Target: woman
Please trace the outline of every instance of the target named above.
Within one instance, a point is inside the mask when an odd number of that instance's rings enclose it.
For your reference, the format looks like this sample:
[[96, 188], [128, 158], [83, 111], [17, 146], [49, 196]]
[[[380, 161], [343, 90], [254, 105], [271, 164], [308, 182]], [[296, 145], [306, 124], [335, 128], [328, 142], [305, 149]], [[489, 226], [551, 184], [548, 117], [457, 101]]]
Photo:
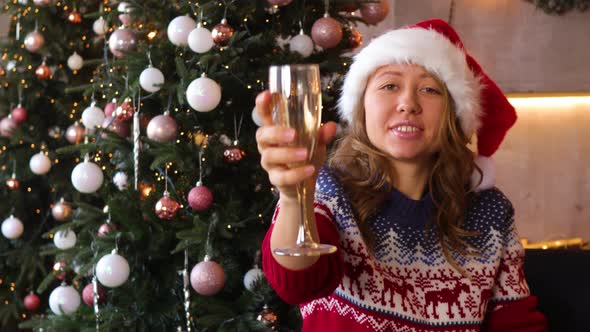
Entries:
[[[257, 132], [261, 163], [280, 192], [280, 202], [262, 247], [264, 271], [271, 285], [286, 302], [301, 305], [304, 331], [546, 331], [546, 320], [536, 309], [536, 299], [531, 296], [522, 271], [524, 253], [515, 231], [513, 207], [507, 199], [494, 185], [489, 161], [476, 166], [473, 154], [467, 147], [471, 136], [477, 132], [478, 160], [482, 161], [493, 154], [516, 119], [515, 111], [495, 84], [464, 49], [456, 32], [442, 20], [430, 20], [384, 34], [373, 41], [357, 55], [345, 79], [339, 104], [339, 115], [348, 128], [324, 167], [325, 148], [335, 135], [335, 123], [326, 123], [320, 131], [320, 147], [311, 164], [289, 170], [286, 165], [307, 159], [307, 150], [287, 145], [295, 139], [292, 130], [271, 125], [269, 92], [263, 92], [257, 99], [257, 108], [266, 125]], [[317, 257], [287, 257], [274, 255], [272, 249], [294, 245], [297, 234], [298, 212], [295, 185], [304, 180], [315, 197], [313, 236], [316, 241], [336, 245], [339, 249], [336, 254]]]

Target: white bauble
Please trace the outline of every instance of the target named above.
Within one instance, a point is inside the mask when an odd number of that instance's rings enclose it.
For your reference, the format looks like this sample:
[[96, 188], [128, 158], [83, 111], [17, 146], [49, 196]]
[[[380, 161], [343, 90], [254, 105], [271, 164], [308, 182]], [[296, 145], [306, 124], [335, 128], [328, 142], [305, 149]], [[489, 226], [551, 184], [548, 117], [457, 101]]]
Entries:
[[113, 177], [113, 182], [117, 187], [120, 191], [127, 189], [128, 187], [128, 176], [124, 172], [118, 171]]
[[309, 57], [313, 53], [314, 47], [313, 39], [302, 32], [291, 39], [290, 44], [290, 50], [293, 52], [297, 52], [305, 58]]
[[80, 304], [81, 300], [79, 293], [77, 292], [75, 288], [71, 286], [61, 285], [53, 290], [50, 295], [49, 300], [49, 304], [50, 308], [54, 314], [59, 315], [68, 315], [74, 313], [78, 308]]
[[113, 252], [102, 257], [98, 262], [96, 266], [96, 274], [98, 281], [103, 285], [112, 288], [120, 286], [127, 281], [130, 273], [130, 268], [126, 259], [116, 253], [114, 250]]
[[256, 281], [262, 278], [264, 278], [264, 274], [262, 270], [258, 267], [254, 267], [254, 268], [248, 271], [245, 275], [243, 280], [245, 288], [249, 290], [252, 290], [254, 285]]
[[82, 68], [83, 66], [83, 58], [75, 52], [70, 56], [68, 57], [67, 62], [68, 67], [72, 70], [78, 70]]
[[120, 2], [118, 6], [117, 7], [117, 11], [121, 13], [130, 13], [132, 9], [132, 6], [127, 2]]
[[106, 22], [102, 16], [101, 15], [93, 24], [93, 30], [96, 34], [101, 36], [106, 34], [107, 30], [108, 32], [108, 27]]
[[152, 93], [160, 90], [163, 83], [164, 85], [165, 79], [163, 73], [158, 69], [151, 66], [142, 71], [139, 78], [139, 83], [142, 88], [148, 92]]
[[196, 28], [192, 30], [188, 36], [188, 44], [191, 50], [197, 53], [205, 53], [209, 51], [215, 44], [212, 35], [211, 31], [203, 27], [199, 24]]
[[51, 162], [49, 158], [42, 152], [39, 152], [31, 157], [29, 164], [31, 170], [34, 174], [41, 175], [47, 174], [51, 168]]
[[190, 106], [197, 111], [202, 112], [208, 112], [216, 108], [221, 99], [221, 86], [213, 80], [207, 77], [202, 76], [202, 77], [196, 79], [189, 84], [186, 92], [187, 100]]
[[55, 233], [53, 240], [53, 241], [55, 245], [58, 249], [66, 250], [74, 247], [76, 243], [77, 239], [77, 237], [74, 231], [70, 229], [66, 230], [61, 230]]
[[183, 16], [179, 16], [173, 19], [169, 24], [167, 28], [167, 34], [169, 39], [171, 43], [177, 46], [188, 46], [188, 36], [191, 31], [195, 29], [196, 25], [195, 21], [187, 15]]
[[11, 215], [11, 216], [4, 220], [1, 227], [1, 231], [3, 236], [11, 240], [18, 239], [22, 234], [24, 230], [24, 226], [22, 222], [17, 218]]
[[71, 179], [72, 183], [76, 190], [82, 193], [93, 193], [97, 191], [102, 185], [104, 178], [103, 172], [99, 166], [93, 163], [88, 161], [83, 162], [78, 164], [73, 170], [71, 175]]
[[257, 111], [256, 107], [254, 107], [252, 111], [252, 115], [251, 116], [254, 123], [259, 127], [263, 126], [263, 124], [264, 124]]
[[100, 108], [96, 106], [94, 102], [92, 102], [91, 105], [84, 110], [81, 117], [83, 125], [90, 131], [88, 132], [93, 132], [97, 126], [101, 126], [104, 121], [105, 117], [104, 111]]

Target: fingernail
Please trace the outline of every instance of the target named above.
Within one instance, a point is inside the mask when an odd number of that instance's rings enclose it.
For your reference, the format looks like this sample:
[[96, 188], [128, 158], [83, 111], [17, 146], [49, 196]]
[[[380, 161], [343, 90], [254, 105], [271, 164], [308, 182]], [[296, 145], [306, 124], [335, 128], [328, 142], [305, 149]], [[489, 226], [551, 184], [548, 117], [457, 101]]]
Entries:
[[298, 159], [305, 159], [307, 156], [307, 150], [305, 149], [300, 149], [296, 150], [295, 154]]
[[293, 140], [293, 139], [295, 135], [295, 130], [293, 129], [287, 129], [286, 131], [285, 129], [284, 136], [285, 140], [289, 141]]
[[310, 175], [312, 175], [314, 173], [315, 169], [313, 165], [308, 165], [310, 166], [306, 166], [304, 170], [304, 173], [309, 176]]

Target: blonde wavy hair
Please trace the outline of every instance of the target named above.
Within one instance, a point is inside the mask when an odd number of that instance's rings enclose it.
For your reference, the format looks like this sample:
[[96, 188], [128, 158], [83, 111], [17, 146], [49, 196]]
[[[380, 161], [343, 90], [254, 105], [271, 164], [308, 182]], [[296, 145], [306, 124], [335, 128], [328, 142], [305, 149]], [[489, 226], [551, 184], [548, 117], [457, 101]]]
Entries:
[[[438, 77], [432, 75], [442, 89], [445, 105], [438, 133], [439, 151], [434, 154], [427, 187], [435, 205], [435, 213], [428, 229], [436, 231], [445, 257], [454, 268], [463, 274], [462, 270], [452, 257], [451, 250], [461, 254], [473, 254], [472, 248], [464, 241], [467, 237], [476, 235], [476, 233], [465, 231], [462, 227], [468, 203], [474, 193], [470, 187], [470, 178], [474, 170], [481, 171], [474, 162], [473, 153], [467, 146], [470, 139], [462, 130], [454, 109], [453, 102], [445, 85]], [[391, 165], [391, 157], [376, 148], [369, 140], [366, 129], [364, 107], [361, 107], [354, 115], [348, 131], [337, 143], [328, 160], [328, 166], [334, 170], [348, 197], [363, 237], [371, 252], [373, 251], [374, 239], [368, 227], [368, 220], [378, 212], [392, 188], [396, 174]]]

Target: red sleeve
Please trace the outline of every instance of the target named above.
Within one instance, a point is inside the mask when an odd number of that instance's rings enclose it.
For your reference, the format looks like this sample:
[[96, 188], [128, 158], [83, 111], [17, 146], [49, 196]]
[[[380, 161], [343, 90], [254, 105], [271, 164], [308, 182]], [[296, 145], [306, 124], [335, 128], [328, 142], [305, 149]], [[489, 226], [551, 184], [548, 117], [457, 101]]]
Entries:
[[341, 281], [343, 276], [343, 262], [339, 245], [339, 235], [330, 213], [325, 212], [329, 211], [326, 207], [316, 203], [316, 210], [315, 214], [317, 227], [321, 242], [338, 246], [338, 250], [335, 254], [322, 255], [316, 263], [309, 267], [303, 270], [291, 270], [283, 267], [273, 258], [270, 248], [270, 239], [277, 213], [273, 218], [273, 223], [268, 230], [263, 242], [261, 250], [262, 254], [262, 265], [264, 273], [271, 286], [284, 301], [290, 304], [298, 304], [310, 301], [319, 298], [331, 295]]
[[548, 331], [547, 322], [543, 314], [536, 309], [537, 305], [537, 298], [533, 295], [514, 302], [504, 303], [498, 303], [495, 308], [489, 311], [481, 331], [484, 332], [544, 332]]

